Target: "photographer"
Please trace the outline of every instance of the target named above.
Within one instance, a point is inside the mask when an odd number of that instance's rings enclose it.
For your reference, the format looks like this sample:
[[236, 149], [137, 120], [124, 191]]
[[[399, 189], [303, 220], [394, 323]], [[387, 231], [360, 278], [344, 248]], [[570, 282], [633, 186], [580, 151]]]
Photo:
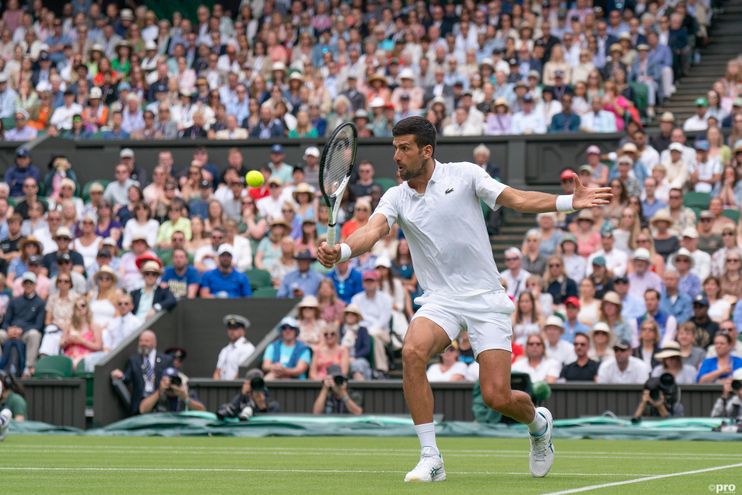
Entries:
[[252, 417], [259, 414], [276, 413], [280, 412], [280, 405], [275, 401], [269, 401], [268, 391], [261, 370], [251, 370], [246, 375], [242, 385], [241, 391], [229, 402], [220, 406], [217, 412], [218, 419], [233, 418], [237, 418], [240, 420], [247, 420]]
[[660, 376], [651, 378], [645, 382], [641, 400], [632, 419], [632, 422], [639, 422], [642, 417], [658, 417], [665, 418], [673, 416], [678, 417], [683, 416], [683, 411], [682, 406], [679, 402], [679, 389], [672, 374], [670, 373], [664, 373]]
[[739, 369], [734, 372], [732, 379], [728, 379], [723, 382], [723, 388], [721, 397], [717, 399], [711, 413], [711, 417], [723, 417], [731, 420], [732, 424], [742, 425], [742, 369]]
[[197, 411], [205, 411], [205, 406], [199, 401], [194, 393], [189, 393], [187, 382], [181, 374], [173, 367], [168, 367], [163, 371], [158, 388], [151, 394], [143, 399], [139, 407], [140, 414], [152, 412], [179, 412], [192, 410]]
[[359, 393], [354, 391], [348, 391], [348, 383], [347, 378], [343, 375], [339, 366], [335, 365], [330, 365], [327, 370], [327, 375], [323, 381], [323, 386], [313, 405], [313, 414], [348, 414], [359, 415], [363, 414], [363, 409], [360, 404], [361, 402], [361, 397]]

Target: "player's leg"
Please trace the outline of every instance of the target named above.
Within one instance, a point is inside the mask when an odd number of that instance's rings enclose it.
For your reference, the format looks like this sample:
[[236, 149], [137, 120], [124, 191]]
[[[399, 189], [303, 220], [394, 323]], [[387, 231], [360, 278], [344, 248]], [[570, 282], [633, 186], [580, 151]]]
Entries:
[[529, 458], [529, 465], [532, 475], [536, 477], [547, 476], [553, 462], [554, 452], [551, 440], [552, 428], [552, 417], [548, 409], [541, 407], [535, 408], [530, 396], [524, 392], [511, 389], [511, 352], [501, 349], [489, 349], [479, 353], [477, 357], [480, 366], [479, 373], [482, 396], [485, 403], [495, 410], [522, 423], [528, 425], [531, 443], [531, 452]]
[[451, 338], [441, 326], [426, 317], [418, 316], [411, 321], [402, 349], [403, 363], [403, 387], [405, 399], [412, 418], [421, 446], [421, 458], [417, 466], [407, 474], [404, 481], [441, 481], [445, 479], [443, 464], [436, 442], [433, 420], [433, 395], [426, 374], [426, 365], [431, 358], [442, 351], [451, 343]]

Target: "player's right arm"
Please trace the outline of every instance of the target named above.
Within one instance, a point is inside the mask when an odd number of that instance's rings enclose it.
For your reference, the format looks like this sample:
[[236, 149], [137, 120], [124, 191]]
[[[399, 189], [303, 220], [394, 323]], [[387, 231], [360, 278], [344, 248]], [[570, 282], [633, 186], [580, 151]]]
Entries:
[[[373, 215], [365, 226], [359, 228], [348, 237], [344, 242], [351, 248], [351, 257], [355, 257], [367, 252], [381, 239], [387, 235], [390, 229], [387, 218], [383, 213]], [[340, 243], [330, 248], [325, 241], [318, 247], [318, 259], [323, 266], [330, 268], [336, 264], [340, 257]]]

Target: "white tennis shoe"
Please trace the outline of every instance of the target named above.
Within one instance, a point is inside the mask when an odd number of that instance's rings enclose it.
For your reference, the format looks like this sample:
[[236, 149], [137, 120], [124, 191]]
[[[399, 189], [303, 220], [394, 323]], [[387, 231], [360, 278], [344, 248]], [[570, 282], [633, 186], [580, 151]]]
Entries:
[[538, 407], [535, 414], [540, 414], [547, 422], [546, 431], [540, 435], [530, 434], [530, 442], [529, 465], [530, 471], [533, 477], [545, 477], [549, 472], [552, 466], [554, 459], [554, 449], [552, 443], [553, 421], [552, 415], [548, 409], [544, 407]]
[[446, 480], [446, 475], [442, 457], [439, 452], [431, 447], [424, 447], [421, 452], [420, 460], [414, 469], [406, 474], [404, 482], [434, 482]]
[[7, 408], [0, 411], [0, 441], [4, 440], [6, 432], [10, 425], [12, 418], [12, 412]]

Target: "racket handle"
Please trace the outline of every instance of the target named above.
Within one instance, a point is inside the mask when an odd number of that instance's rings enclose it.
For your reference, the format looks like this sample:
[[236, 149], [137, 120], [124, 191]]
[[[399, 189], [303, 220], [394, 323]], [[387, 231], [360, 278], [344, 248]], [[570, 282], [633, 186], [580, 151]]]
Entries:
[[327, 243], [329, 247], [334, 247], [336, 243], [336, 225], [331, 225], [333, 226], [328, 225], [327, 239]]

